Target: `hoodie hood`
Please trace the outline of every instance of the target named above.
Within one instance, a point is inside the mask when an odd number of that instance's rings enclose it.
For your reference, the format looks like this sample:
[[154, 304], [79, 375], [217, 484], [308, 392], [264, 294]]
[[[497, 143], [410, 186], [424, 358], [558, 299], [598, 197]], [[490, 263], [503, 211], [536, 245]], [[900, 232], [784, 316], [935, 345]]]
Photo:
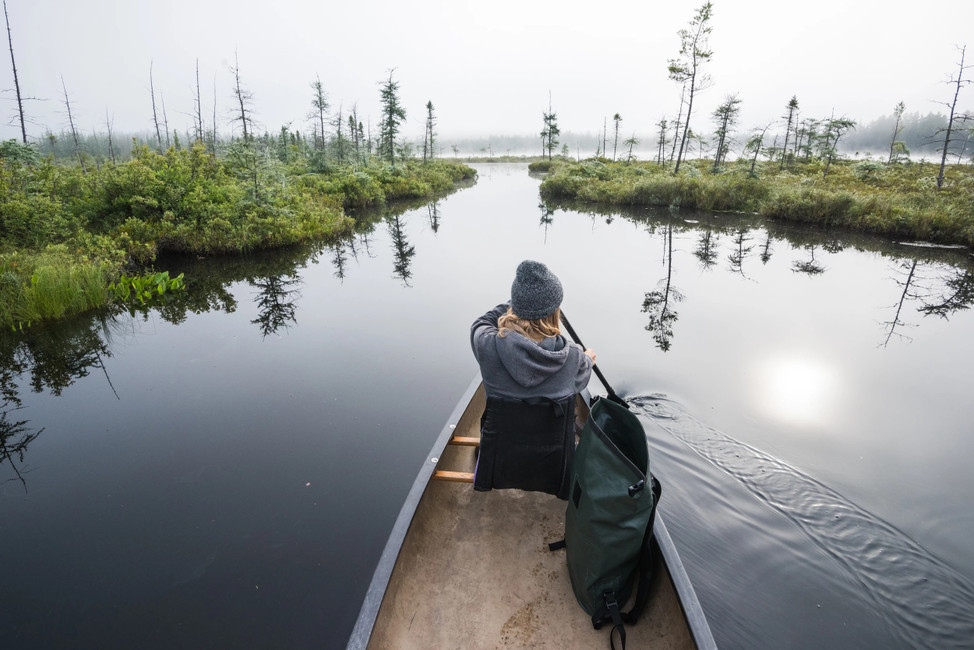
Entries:
[[509, 332], [504, 338], [496, 337], [496, 347], [499, 359], [514, 381], [526, 388], [535, 387], [559, 371], [565, 364], [568, 358], [569, 349], [563, 336], [548, 337], [539, 344], [516, 332]]

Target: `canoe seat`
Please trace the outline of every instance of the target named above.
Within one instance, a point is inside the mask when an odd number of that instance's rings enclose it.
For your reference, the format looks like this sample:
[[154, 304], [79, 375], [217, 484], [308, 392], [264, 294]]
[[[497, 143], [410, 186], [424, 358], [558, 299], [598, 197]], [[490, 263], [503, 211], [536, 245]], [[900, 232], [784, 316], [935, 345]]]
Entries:
[[473, 483], [474, 479], [474, 474], [469, 472], [462, 472], [442, 470], [438, 470], [434, 472], [432, 479], [452, 482]]
[[449, 444], [461, 446], [469, 446], [478, 447], [480, 444], [480, 437], [466, 437], [454, 436], [449, 442]]

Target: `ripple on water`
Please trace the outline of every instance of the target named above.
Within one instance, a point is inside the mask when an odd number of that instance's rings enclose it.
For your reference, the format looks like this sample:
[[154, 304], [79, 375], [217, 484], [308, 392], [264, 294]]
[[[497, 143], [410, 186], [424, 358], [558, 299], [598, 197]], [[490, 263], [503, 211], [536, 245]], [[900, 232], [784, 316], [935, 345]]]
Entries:
[[648, 417], [704, 458], [733, 477], [760, 500], [795, 524], [814, 544], [841, 565], [858, 585], [861, 597], [889, 627], [891, 633], [913, 647], [969, 648], [974, 638], [974, 585], [969, 578], [948, 565], [894, 526], [853, 503], [831, 488], [774, 457], [737, 440], [689, 416], [676, 404], [659, 395], [635, 397], [629, 400], [638, 414]]

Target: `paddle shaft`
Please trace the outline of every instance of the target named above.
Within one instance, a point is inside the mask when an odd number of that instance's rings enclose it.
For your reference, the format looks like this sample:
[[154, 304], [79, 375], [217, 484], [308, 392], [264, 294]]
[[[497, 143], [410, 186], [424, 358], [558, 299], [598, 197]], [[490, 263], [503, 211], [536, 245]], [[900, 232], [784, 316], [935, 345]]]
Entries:
[[[611, 387], [597, 365], [593, 361], [593, 370], [607, 391], [609, 399], [619, 404], [625, 406], [628, 410], [629, 406], [621, 397], [619, 397]], [[564, 311], [561, 311], [561, 320], [570, 335], [575, 342], [584, 349], [587, 349], [578, 336], [576, 332], [565, 315]]]

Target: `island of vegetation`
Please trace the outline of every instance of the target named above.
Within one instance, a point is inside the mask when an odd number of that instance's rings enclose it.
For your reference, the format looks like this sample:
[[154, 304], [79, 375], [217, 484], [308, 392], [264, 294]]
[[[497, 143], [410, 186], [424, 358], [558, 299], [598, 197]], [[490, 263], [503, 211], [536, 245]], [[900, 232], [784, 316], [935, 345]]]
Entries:
[[256, 135], [248, 96], [235, 77], [242, 136], [222, 141], [199, 125], [191, 146], [181, 146], [177, 133], [158, 134], [155, 148], [133, 139], [130, 154], [122, 161], [109, 131], [107, 155], [93, 156], [80, 146], [77, 131], [69, 131], [74, 144], [72, 159], [41, 157], [35, 144], [13, 140], [0, 143], [0, 326], [21, 329], [39, 321], [63, 318], [117, 301], [146, 300], [183, 287], [186, 279], [152, 267], [160, 253], [237, 254], [351, 233], [355, 222], [347, 212], [404, 199], [433, 198], [476, 176], [474, 170], [461, 162], [434, 158], [433, 104], [428, 104], [428, 132], [421, 160], [397, 136], [406, 113], [399, 103], [398, 84], [391, 75], [382, 87], [383, 118], [379, 137], [373, 142], [353, 113], [331, 137], [325, 138], [326, 103], [320, 83], [311, 84], [320, 128], [311, 139], [284, 126], [278, 136]]
[[556, 159], [534, 167], [549, 172], [540, 187], [544, 197], [623, 206], [660, 206], [703, 211], [756, 213], [769, 218], [800, 222], [940, 244], [974, 246], [974, 165], [950, 166], [951, 183], [936, 191], [937, 164], [909, 161], [891, 164], [868, 161], [841, 160], [831, 163], [814, 157], [785, 163], [739, 159], [714, 168], [714, 160], [686, 160], [679, 174], [672, 173], [672, 168], [653, 162], [626, 162], [597, 158], [577, 162]]

